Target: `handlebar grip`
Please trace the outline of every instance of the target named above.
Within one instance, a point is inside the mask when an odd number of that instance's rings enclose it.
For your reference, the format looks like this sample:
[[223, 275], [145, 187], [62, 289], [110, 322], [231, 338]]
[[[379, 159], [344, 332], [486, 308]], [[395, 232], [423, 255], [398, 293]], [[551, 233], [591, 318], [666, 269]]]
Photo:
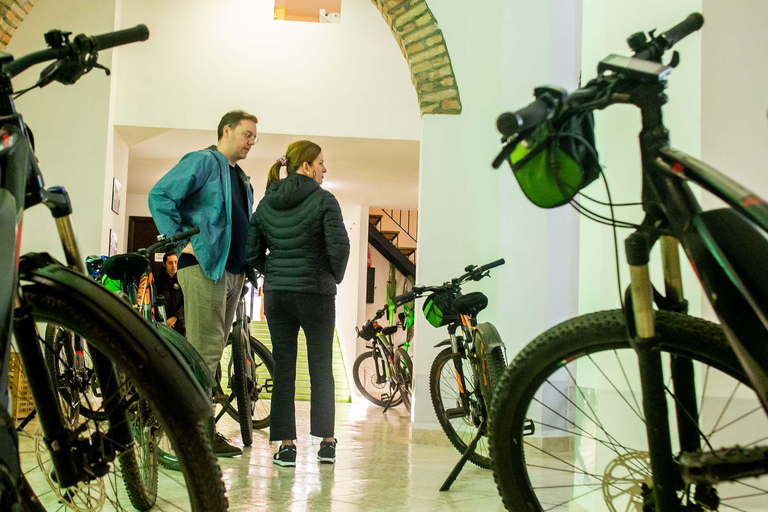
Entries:
[[131, 28], [102, 34], [91, 37], [95, 45], [97, 50], [104, 50], [110, 48], [135, 42], [144, 41], [148, 39], [149, 35], [149, 31], [146, 25], [141, 24]]
[[195, 227], [191, 229], [177, 234], [172, 237], [173, 242], [182, 240], [187, 239], [199, 233], [201, 228]]
[[497, 120], [497, 130], [506, 138], [535, 127], [543, 123], [549, 115], [551, 110], [550, 103], [541, 98], [536, 100], [527, 106], [515, 112], [507, 112], [500, 115]]
[[704, 25], [704, 17], [699, 13], [691, 13], [686, 19], [660, 35], [668, 42], [668, 48], [670, 48], [680, 40], [694, 32], [699, 30]]
[[415, 300], [415, 294], [412, 290], [403, 294], [396, 296], [394, 300], [396, 304], [400, 305], [401, 304], [409, 302]]
[[483, 271], [491, 269], [505, 264], [505, 260], [506, 259], [502, 258], [496, 261], [483, 265], [482, 268]]

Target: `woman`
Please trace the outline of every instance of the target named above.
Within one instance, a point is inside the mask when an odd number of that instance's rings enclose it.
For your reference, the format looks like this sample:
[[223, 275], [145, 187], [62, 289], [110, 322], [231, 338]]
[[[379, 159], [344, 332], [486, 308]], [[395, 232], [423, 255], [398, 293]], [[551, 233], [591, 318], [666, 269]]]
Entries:
[[[275, 363], [271, 407], [270, 440], [282, 442], [272, 461], [281, 466], [296, 466], [295, 391], [297, 344], [299, 328], [303, 329], [306, 336], [311, 388], [311, 435], [322, 438], [317, 459], [323, 463], [334, 463], [336, 443], [334, 436], [335, 407], [332, 368], [332, 347], [335, 322], [335, 303], [336, 285], [342, 281], [349, 255], [349, 241], [338, 202], [332, 194], [321, 187], [326, 170], [321, 148], [313, 142], [304, 140], [292, 143], [269, 171], [266, 193], [252, 216], [246, 246], [247, 262], [264, 275], [264, 311], [270, 332]], [[283, 180], [279, 179], [281, 167], [286, 167], [288, 175]]]

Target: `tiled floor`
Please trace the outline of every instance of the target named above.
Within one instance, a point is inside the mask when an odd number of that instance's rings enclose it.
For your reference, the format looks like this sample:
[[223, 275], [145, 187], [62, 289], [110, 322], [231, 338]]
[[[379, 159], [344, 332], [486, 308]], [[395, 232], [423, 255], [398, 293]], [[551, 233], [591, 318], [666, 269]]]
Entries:
[[[382, 414], [382, 409], [369, 403], [337, 404], [337, 461], [335, 465], [320, 465], [315, 461], [320, 442], [309, 437], [309, 403], [297, 402], [297, 425], [299, 433], [297, 467], [284, 468], [273, 465], [271, 459], [273, 449], [268, 442], [268, 432], [255, 431], [253, 446], [245, 449], [242, 457], [220, 460], [230, 504], [230, 511], [393, 511], [406, 510], [418, 512], [471, 510], [504, 511], [490, 472], [467, 464], [450, 491], [441, 493], [438, 489], [459, 457], [458, 451], [448, 445], [436, 446], [410, 443], [410, 420], [402, 406]], [[184, 491], [180, 472], [161, 470], [156, 510], [189, 510], [183, 503]], [[21, 436], [23, 465], [34, 488], [40, 495], [47, 486], [34, 457], [34, 443], [29, 434], [36, 429], [32, 423]], [[223, 418], [219, 430], [236, 442], [240, 441], [238, 425], [228, 418]], [[119, 504], [107, 503], [103, 510], [132, 509], [122, 489], [122, 482], [117, 482]], [[50, 495], [42, 497], [50, 510], [57, 510], [56, 498]]]

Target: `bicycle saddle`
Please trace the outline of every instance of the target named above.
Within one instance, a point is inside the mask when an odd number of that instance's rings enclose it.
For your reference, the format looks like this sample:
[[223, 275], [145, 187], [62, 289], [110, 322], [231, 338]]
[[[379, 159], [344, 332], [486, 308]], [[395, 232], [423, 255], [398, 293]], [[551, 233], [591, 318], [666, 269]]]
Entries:
[[393, 326], [384, 327], [382, 330], [382, 334], [386, 335], [390, 335], [396, 333], [399, 327], [397, 325], [393, 325]]
[[465, 295], [462, 295], [456, 298], [453, 303], [453, 309], [459, 314], [475, 316], [481, 311], [487, 307], [488, 303], [488, 299], [482, 292], [472, 292]]
[[139, 279], [144, 272], [148, 268], [148, 264], [146, 258], [137, 254], [131, 253], [112, 256], [106, 259], [103, 264], [103, 271], [110, 279], [121, 280], [127, 278]]

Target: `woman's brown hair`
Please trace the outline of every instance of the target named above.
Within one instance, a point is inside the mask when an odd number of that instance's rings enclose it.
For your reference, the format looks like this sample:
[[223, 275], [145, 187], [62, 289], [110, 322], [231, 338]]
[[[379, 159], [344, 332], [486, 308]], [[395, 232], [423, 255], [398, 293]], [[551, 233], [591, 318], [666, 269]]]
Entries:
[[285, 165], [289, 174], [294, 173], [305, 163], [311, 164], [315, 160], [322, 150], [320, 146], [313, 142], [306, 140], [292, 142], [288, 147], [285, 154], [285, 159], [281, 158], [277, 160], [269, 170], [267, 182], [267, 189], [274, 183], [280, 180], [280, 168]]

